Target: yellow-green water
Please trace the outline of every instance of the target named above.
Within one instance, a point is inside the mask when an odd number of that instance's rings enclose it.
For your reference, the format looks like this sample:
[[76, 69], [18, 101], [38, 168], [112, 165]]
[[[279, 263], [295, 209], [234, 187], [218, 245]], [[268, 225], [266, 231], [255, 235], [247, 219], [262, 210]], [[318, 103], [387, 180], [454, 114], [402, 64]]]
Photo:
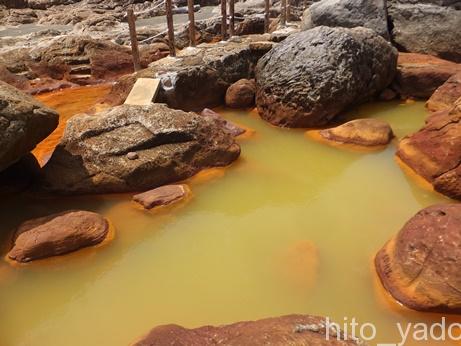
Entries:
[[[312, 140], [301, 131], [274, 128], [248, 112], [224, 111], [227, 117], [255, 130], [254, 136], [240, 140], [243, 155], [234, 165], [204, 179], [192, 179], [191, 186], [194, 196], [188, 203], [155, 212], [146, 212], [134, 207], [128, 195], [50, 199], [43, 200], [23, 197], [0, 202], [1, 240], [5, 243], [11, 229], [25, 219], [70, 208], [93, 210], [107, 216], [116, 227], [116, 238], [106, 245], [59, 258], [16, 267], [4, 262], [0, 263], [0, 345], [10, 346], [29, 345], [38, 346], [127, 345], [158, 324], [175, 323], [190, 327], [298, 313], [328, 316], [340, 322], [346, 317], [377, 324], [379, 342], [399, 342], [395, 323], [401, 321], [438, 320], [439, 316], [410, 312], [391, 303], [377, 283], [372, 264], [373, 255], [418, 210], [431, 204], [448, 200], [420, 186], [402, 172], [394, 159], [395, 141], [384, 151], [367, 153], [342, 150]], [[425, 115], [423, 102], [406, 105], [388, 103], [363, 106], [354, 116], [375, 116], [389, 121], [399, 137], [422, 126]]]

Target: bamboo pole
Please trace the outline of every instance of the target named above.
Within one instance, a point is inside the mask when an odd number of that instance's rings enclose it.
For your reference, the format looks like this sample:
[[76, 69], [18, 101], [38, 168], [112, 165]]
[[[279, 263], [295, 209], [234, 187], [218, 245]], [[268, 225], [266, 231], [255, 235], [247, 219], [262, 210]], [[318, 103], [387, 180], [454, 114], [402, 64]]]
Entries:
[[286, 14], [287, 4], [287, 0], [282, 0], [281, 3], [281, 9], [280, 22], [282, 27], [284, 27], [286, 24]]
[[195, 29], [195, 24], [194, 5], [194, 0], [187, 0], [188, 6], [189, 27], [189, 29], [190, 46], [195, 48], [196, 44]]
[[229, 28], [230, 36], [234, 36], [235, 34], [235, 4], [234, 0], [228, 0], [230, 1], [229, 3], [230, 21], [230, 26]]
[[265, 0], [265, 13], [264, 28], [264, 32], [267, 33], [269, 32], [269, 28], [270, 20], [269, 16], [270, 8], [270, 0]]
[[222, 39], [224, 42], [227, 38], [227, 5], [226, 0], [221, 0], [221, 14], [222, 18], [221, 29]]
[[134, 70], [138, 72], [141, 68], [139, 52], [136, 30], [135, 18], [133, 9], [128, 9], [127, 14], [127, 16], [129, 27], [131, 46], [133, 61]]
[[175, 48], [174, 35], [174, 28], [172, 10], [172, 0], [165, 0], [166, 16], [167, 20], [168, 32], [168, 37], [170, 54], [171, 58], [176, 56]]

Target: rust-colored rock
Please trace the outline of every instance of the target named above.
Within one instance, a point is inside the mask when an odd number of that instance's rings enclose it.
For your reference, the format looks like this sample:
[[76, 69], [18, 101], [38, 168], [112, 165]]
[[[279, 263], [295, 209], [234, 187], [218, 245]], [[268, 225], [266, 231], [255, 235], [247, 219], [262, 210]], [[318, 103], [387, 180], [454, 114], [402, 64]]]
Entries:
[[345, 341], [343, 335], [338, 336], [331, 334], [328, 341], [326, 335], [325, 324], [326, 320], [324, 318], [305, 315], [288, 315], [280, 317], [263, 319], [255, 321], [247, 321], [221, 326], [206, 326], [193, 329], [189, 329], [176, 325], [167, 325], [155, 327], [141, 340], [135, 343], [134, 346], [162, 346], [166, 345], [185, 346], [202, 346], [221, 345], [250, 346], [261, 345], [284, 346], [344, 346], [364, 344], [350, 339]]
[[457, 73], [461, 72], [461, 64], [456, 63], [438, 58], [428, 55], [412, 53], [399, 53], [397, 70], [397, 74], [394, 81], [393, 86], [403, 97], [428, 98], [433, 94], [435, 90], [443, 84], [452, 76]]
[[186, 197], [189, 192], [188, 186], [183, 184], [179, 184], [175, 185], [168, 185], [162, 186], [158, 188], [150, 190], [140, 194], [133, 196], [133, 200], [141, 205], [146, 209], [151, 209], [155, 207], [168, 205], [181, 200]]
[[242, 79], [233, 84], [227, 89], [225, 97], [225, 102], [228, 107], [235, 108], [245, 108], [254, 107], [255, 103], [256, 84], [254, 80]]
[[390, 292], [392, 296], [406, 306], [415, 310], [448, 313], [461, 313], [461, 204], [445, 204], [432, 206], [422, 210], [407, 222], [399, 233], [384, 246], [378, 253], [375, 259], [376, 270], [385, 288]]
[[441, 86], [435, 91], [427, 102], [426, 107], [431, 111], [438, 111], [450, 109], [453, 105], [457, 99], [461, 98], [461, 72], [456, 74], [451, 77]]
[[27, 262], [38, 259], [54, 256], [61, 255], [75, 251], [84, 247], [95, 245], [103, 241], [106, 237], [109, 230], [109, 226], [107, 220], [100, 215], [92, 212], [72, 210], [27, 221], [21, 224], [15, 233], [14, 244], [7, 256], [11, 259], [20, 262]]
[[205, 117], [212, 119], [221, 124], [223, 129], [234, 137], [236, 137], [246, 132], [245, 128], [240, 127], [232, 122], [227, 120], [220, 114], [210, 109], [206, 108], [205, 107], [200, 114]]
[[381, 120], [375, 119], [356, 119], [336, 127], [320, 131], [320, 135], [325, 139], [336, 142], [352, 144], [369, 147], [372, 146], [380, 146], [388, 144], [393, 137], [393, 132], [389, 124]]
[[455, 104], [451, 110], [447, 110], [434, 113], [427, 119], [427, 123], [422, 129], [415, 133], [402, 139], [399, 144], [397, 155], [417, 173], [433, 184], [436, 190], [452, 198], [461, 199], [461, 98]]

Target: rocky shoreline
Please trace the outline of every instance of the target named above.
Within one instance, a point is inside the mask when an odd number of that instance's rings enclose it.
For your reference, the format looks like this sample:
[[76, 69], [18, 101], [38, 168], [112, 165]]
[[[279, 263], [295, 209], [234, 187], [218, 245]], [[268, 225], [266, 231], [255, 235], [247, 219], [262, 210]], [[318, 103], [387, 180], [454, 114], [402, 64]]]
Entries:
[[[128, 43], [124, 13], [132, 5], [140, 19], [163, 14], [158, 10], [160, 2], [67, 0], [10, 0], [0, 4], [0, 24], [11, 25], [28, 23], [74, 25], [72, 30], [47, 30], [18, 37], [1, 37], [0, 42], [0, 178], [6, 196], [12, 193], [46, 193], [52, 196], [115, 193], [136, 193], [132, 199], [146, 210], [172, 204], [187, 199], [191, 192], [183, 181], [208, 168], [228, 166], [240, 158], [241, 149], [236, 138], [246, 131], [208, 108], [222, 106], [237, 108], [257, 108], [261, 120], [279, 127], [315, 129], [324, 141], [369, 148], [382, 148], [395, 141], [397, 157], [417, 174], [429, 182], [436, 191], [454, 200], [461, 200], [461, 18], [461, 7], [458, 2], [430, 0], [420, 3], [409, 0], [374, 1], [322, 0], [310, 5], [289, 29], [280, 28], [275, 9], [271, 23], [271, 32], [264, 34], [261, 3], [240, 5], [239, 11], [246, 16], [237, 29], [239, 35], [220, 43], [220, 20], [208, 18], [197, 25], [199, 47], [184, 49], [189, 41], [187, 27], [178, 25], [177, 57], [168, 57], [168, 41], [163, 28], [146, 26], [138, 32], [142, 69], [134, 73]], [[461, 282], [458, 275], [461, 241], [461, 214], [460, 203], [431, 206], [420, 211], [375, 256], [375, 269], [384, 287], [397, 301], [414, 310], [460, 314], [461, 308]], [[168, 343], [191, 345], [212, 345], [217, 338], [224, 344], [252, 345], [269, 341], [276, 346], [290, 342], [295, 345], [363, 345], [362, 341], [343, 338], [333, 342], [324, 341], [325, 326], [323, 318], [294, 315], [224, 326], [187, 329], [173, 325], [157, 327], [135, 345], [162, 345]], [[62, 255], [101, 243], [109, 237], [109, 221], [99, 214], [78, 210], [69, 210], [24, 222], [16, 228], [7, 258], [22, 263]], [[30, 152], [58, 126], [59, 115], [29, 95], [80, 85], [103, 83], [114, 82], [111, 91], [103, 101], [104, 110], [72, 117], [50, 159], [42, 168]], [[424, 99], [430, 113], [420, 131], [395, 140], [391, 125], [376, 119], [356, 119], [344, 122], [340, 116], [353, 107], [374, 100], [390, 101], [397, 99]], [[143, 106], [122, 104], [138, 78], [159, 78], [160, 85], [156, 103]], [[196, 5], [218, 5], [212, 1], [204, 0]], [[298, 330], [297, 325], [310, 326]], [[177, 2], [176, 9], [185, 4]]]

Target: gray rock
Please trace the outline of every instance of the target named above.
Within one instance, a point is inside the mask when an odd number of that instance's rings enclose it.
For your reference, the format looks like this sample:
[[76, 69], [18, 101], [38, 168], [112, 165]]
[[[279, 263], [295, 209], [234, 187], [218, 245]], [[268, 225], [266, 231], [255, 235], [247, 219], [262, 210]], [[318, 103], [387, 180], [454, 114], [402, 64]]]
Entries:
[[385, 38], [389, 39], [389, 35], [387, 23], [386, 0], [324, 0], [315, 3], [306, 10], [303, 15], [302, 24], [303, 29], [307, 30], [317, 26], [343, 27], [350, 28], [361, 26], [372, 29]]
[[0, 81], [0, 171], [15, 163], [32, 150], [37, 144], [48, 136], [58, 126], [58, 114], [30, 96], [23, 93], [14, 87], [5, 83]]
[[[40, 187], [53, 191], [70, 194], [75, 193], [104, 193], [146, 190], [188, 178], [204, 168], [227, 165], [237, 159], [240, 153], [240, 148], [235, 142], [231, 134], [223, 130], [220, 124], [215, 120], [195, 114], [171, 109], [162, 104], [152, 104], [148, 106], [134, 106], [124, 105], [107, 110], [95, 116], [81, 115], [75, 116], [68, 121], [64, 136], [44, 169]], [[127, 157], [127, 153], [136, 153], [139, 159], [131, 160]]]
[[387, 41], [370, 29], [360, 28], [349, 29], [343, 28], [316, 27], [310, 30], [294, 34], [263, 56], [258, 63], [256, 70], [257, 93], [256, 102], [261, 117], [275, 125], [290, 127], [311, 127], [325, 125], [339, 113], [352, 105], [366, 101], [387, 87], [393, 79], [396, 70], [397, 52]]
[[438, 56], [442, 58], [458, 62], [461, 62], [461, 2], [439, 0], [420, 2], [405, 0], [390, 0], [388, 4], [388, 10], [389, 18], [393, 26], [392, 37], [399, 50], [411, 52], [422, 53]]

